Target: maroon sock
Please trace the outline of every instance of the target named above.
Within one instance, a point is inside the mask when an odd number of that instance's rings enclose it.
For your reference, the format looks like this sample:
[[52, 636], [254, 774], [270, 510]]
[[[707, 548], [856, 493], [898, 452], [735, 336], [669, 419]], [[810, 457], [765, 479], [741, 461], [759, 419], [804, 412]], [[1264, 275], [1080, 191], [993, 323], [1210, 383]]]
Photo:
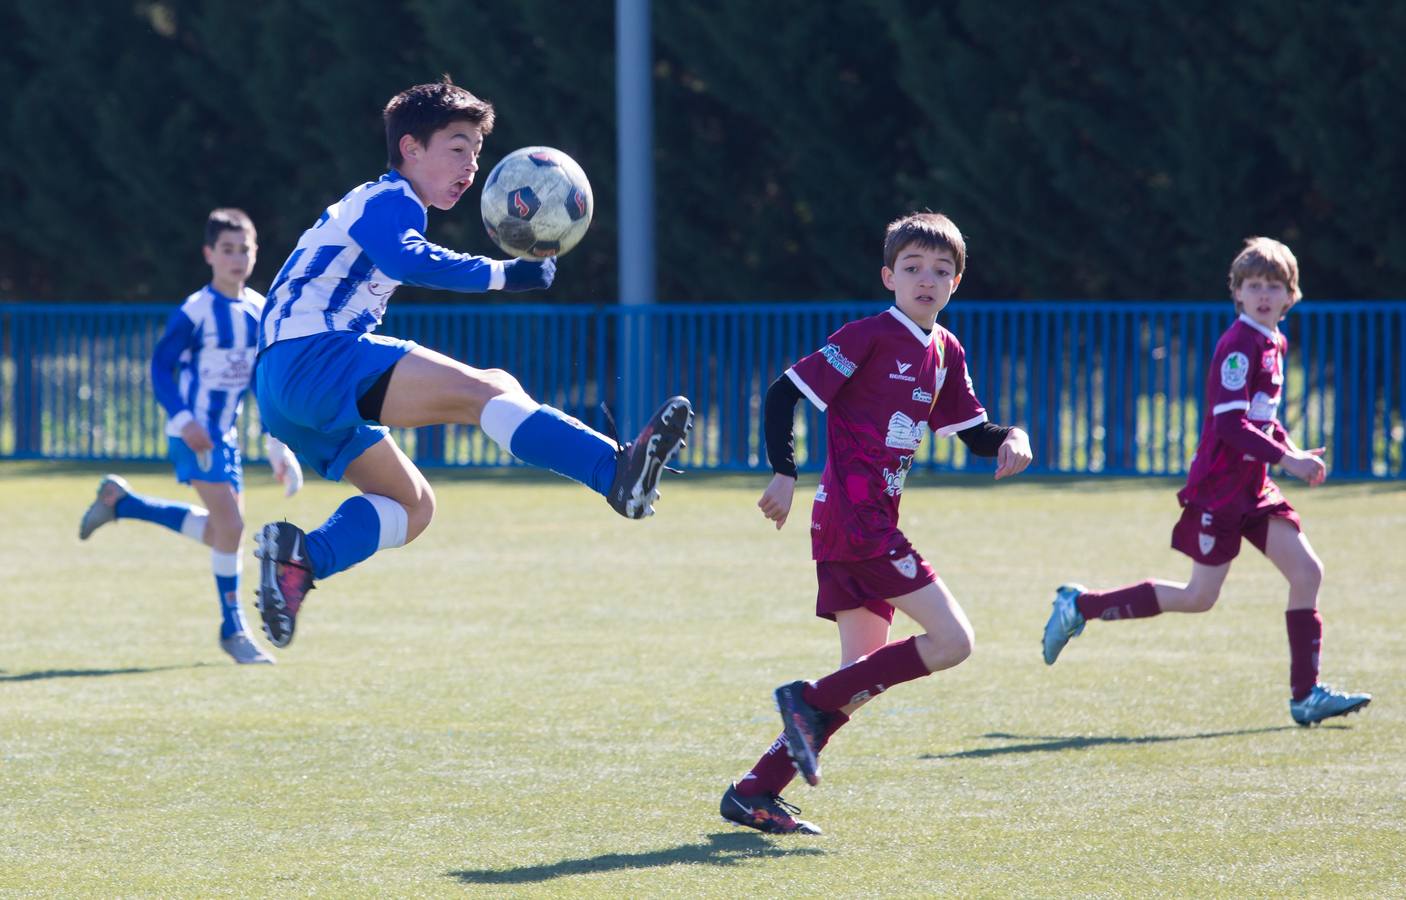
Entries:
[[1318, 681], [1323, 624], [1317, 608], [1288, 610], [1285, 615], [1290, 649], [1290, 678], [1292, 699], [1300, 700], [1307, 696]]
[[929, 671], [918, 652], [915, 636], [885, 645], [872, 653], [806, 687], [802, 695], [806, 702], [823, 711], [837, 710], [846, 705], [867, 699], [895, 685], [928, 675]]
[[1151, 580], [1106, 592], [1085, 592], [1077, 598], [1076, 605], [1080, 613], [1088, 620], [1094, 619], [1113, 620], [1150, 617], [1160, 614], [1161, 610], [1157, 601], [1155, 588]]
[[[770, 746], [747, 775], [737, 783], [738, 793], [743, 796], [754, 796], [762, 794], [778, 795], [798, 773], [786, 749], [785, 739], [783, 734]], [[824, 748], [833, 734], [849, 721], [849, 717], [838, 710], [826, 714], [826, 723], [817, 748], [817, 753]]]

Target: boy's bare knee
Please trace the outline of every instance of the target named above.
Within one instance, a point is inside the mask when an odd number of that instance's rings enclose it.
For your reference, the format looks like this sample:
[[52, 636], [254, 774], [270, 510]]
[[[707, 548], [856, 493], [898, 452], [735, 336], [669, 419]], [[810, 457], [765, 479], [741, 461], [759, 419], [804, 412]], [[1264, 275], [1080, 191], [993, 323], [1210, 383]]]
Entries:
[[427, 483], [413, 506], [407, 508], [407, 524], [406, 543], [412, 541], [426, 530], [433, 519], [436, 509], [436, 499], [433, 491]]
[[924, 663], [931, 673], [958, 665], [970, 656], [974, 648], [974, 634], [970, 628], [964, 625], [956, 625], [941, 632], [930, 632], [923, 635], [919, 645], [919, 651]]
[[1202, 613], [1210, 611], [1218, 601], [1219, 595], [1219, 590], [1202, 590], [1188, 593], [1187, 602], [1187, 612]]
[[501, 369], [488, 369], [482, 371], [486, 382], [493, 387], [500, 393], [525, 393], [519, 381], [510, 373]]

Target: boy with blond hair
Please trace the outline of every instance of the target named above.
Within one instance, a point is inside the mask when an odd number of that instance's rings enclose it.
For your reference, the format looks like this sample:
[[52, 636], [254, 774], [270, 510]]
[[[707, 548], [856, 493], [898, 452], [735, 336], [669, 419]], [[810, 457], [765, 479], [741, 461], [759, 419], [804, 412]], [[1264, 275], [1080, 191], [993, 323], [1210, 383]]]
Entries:
[[1172, 533], [1172, 547], [1192, 558], [1192, 573], [1186, 584], [1151, 579], [1110, 591], [1090, 591], [1075, 583], [1059, 587], [1043, 637], [1043, 660], [1051, 666], [1069, 640], [1081, 633], [1089, 619], [1112, 621], [1155, 616], [1162, 612], [1206, 613], [1214, 606], [1243, 537], [1267, 556], [1289, 583], [1286, 623], [1290, 653], [1290, 714], [1302, 727], [1356, 711], [1371, 703], [1371, 694], [1338, 691], [1318, 681], [1323, 622], [1316, 605], [1324, 567], [1303, 533], [1300, 518], [1267, 472], [1275, 464], [1312, 487], [1324, 481], [1323, 449], [1298, 449], [1278, 419], [1287, 342], [1277, 325], [1301, 297], [1297, 259], [1284, 243], [1265, 237], [1251, 237], [1232, 263], [1228, 283], [1238, 316], [1216, 345], [1207, 379], [1204, 425], [1185, 487], [1177, 496], [1184, 510]]

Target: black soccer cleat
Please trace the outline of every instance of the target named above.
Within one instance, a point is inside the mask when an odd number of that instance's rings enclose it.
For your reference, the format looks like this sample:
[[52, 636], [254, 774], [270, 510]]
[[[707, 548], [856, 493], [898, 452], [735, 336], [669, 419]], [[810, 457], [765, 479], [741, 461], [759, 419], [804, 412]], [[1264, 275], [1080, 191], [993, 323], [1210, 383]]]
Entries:
[[814, 786], [820, 782], [819, 746], [823, 731], [823, 713], [803, 699], [803, 691], [808, 682], [797, 681], [777, 688], [774, 692], [778, 709], [781, 715], [788, 753], [799, 772], [809, 785]]
[[681, 447], [686, 446], [686, 438], [692, 426], [694, 415], [689, 399], [676, 395], [666, 401], [654, 414], [635, 440], [622, 446], [617, 452], [615, 477], [606, 500], [616, 512], [629, 519], [640, 519], [654, 514], [653, 502], [659, 497], [655, 487], [668, 461]]
[[283, 648], [291, 642], [298, 612], [307, 595], [315, 587], [310, 563], [307, 557], [306, 535], [302, 530], [288, 522], [276, 522], [264, 525], [255, 540], [255, 555], [260, 561], [260, 580], [257, 592], [257, 604], [268, 640], [276, 647]]
[[821, 829], [812, 823], [795, 817], [802, 811], [778, 795], [765, 794], [753, 796], [743, 796], [738, 792], [736, 783], [732, 783], [723, 796], [720, 805], [720, 813], [725, 820], [771, 834], [795, 834], [822, 835]]

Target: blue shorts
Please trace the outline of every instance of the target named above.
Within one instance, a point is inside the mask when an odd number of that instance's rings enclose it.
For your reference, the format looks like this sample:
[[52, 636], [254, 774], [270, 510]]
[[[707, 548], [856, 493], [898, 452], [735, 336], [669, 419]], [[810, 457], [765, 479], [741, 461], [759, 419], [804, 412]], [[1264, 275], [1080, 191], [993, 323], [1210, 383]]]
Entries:
[[348, 464], [387, 435], [387, 427], [363, 418], [357, 408], [358, 400], [385, 371], [418, 346], [415, 342], [377, 335], [341, 331], [276, 342], [259, 355], [255, 372], [255, 391], [264, 427], [328, 480], [340, 481]]
[[193, 480], [231, 483], [236, 494], [242, 491], [242, 473], [241, 456], [237, 446], [224, 443], [218, 436], [212, 436], [213, 448], [209, 453], [209, 466], [202, 466], [199, 456], [179, 437], [168, 437], [169, 455], [174, 464], [176, 477], [181, 484], [188, 484]]

